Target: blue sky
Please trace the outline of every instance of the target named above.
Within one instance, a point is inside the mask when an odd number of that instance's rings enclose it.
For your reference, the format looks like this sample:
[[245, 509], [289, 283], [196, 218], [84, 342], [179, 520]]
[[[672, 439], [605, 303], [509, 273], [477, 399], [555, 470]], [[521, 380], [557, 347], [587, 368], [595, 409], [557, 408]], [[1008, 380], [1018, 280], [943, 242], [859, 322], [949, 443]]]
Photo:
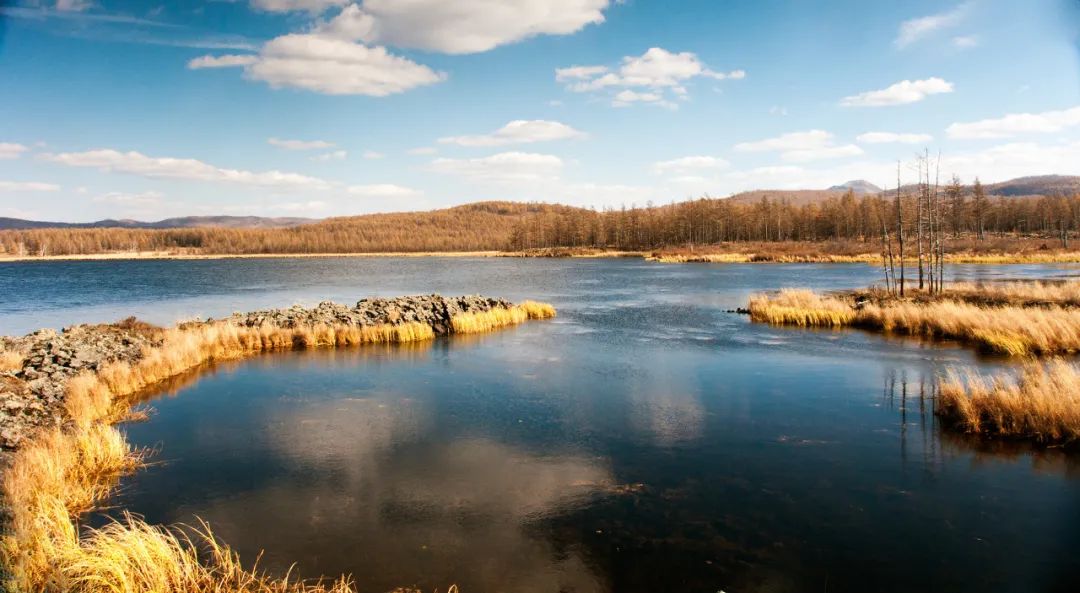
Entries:
[[895, 184], [895, 165], [925, 148], [942, 155], [942, 173], [993, 181], [1029, 174], [1080, 174], [1080, 3], [1075, 0], [979, 0], [948, 2], [625, 0], [261, 0], [150, 2], [99, 0], [0, 1], [0, 215], [76, 222], [108, 217], [151, 219], [190, 214], [234, 214], [323, 216], [433, 208], [486, 199], [553, 201], [600, 208], [730, 194], [747, 189], [821, 188], [856, 178]]

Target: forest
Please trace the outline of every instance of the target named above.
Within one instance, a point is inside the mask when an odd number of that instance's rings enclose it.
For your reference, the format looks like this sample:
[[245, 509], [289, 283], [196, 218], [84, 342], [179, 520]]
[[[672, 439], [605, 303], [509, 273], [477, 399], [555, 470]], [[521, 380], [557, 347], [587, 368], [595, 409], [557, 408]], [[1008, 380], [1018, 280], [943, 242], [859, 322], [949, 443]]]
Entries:
[[[427, 212], [407, 212], [336, 218], [291, 228], [259, 229], [194, 228], [190, 229], [41, 229], [0, 231], [0, 253], [8, 257], [47, 256], [133, 252], [162, 252], [182, 254], [275, 254], [496, 251], [524, 251], [557, 248], [583, 248], [634, 251], [735, 242], [867, 242], [873, 251], [880, 245], [884, 222], [895, 235], [899, 201], [901, 226], [908, 234], [917, 232], [921, 190], [904, 188], [897, 200], [896, 189], [879, 195], [837, 194], [815, 202], [795, 205], [781, 191], [752, 201], [706, 198], [677, 202], [666, 205], [597, 210], [540, 203], [483, 202]], [[942, 186], [934, 204], [938, 218], [935, 224], [944, 240], [962, 237], [977, 240], [992, 237], [1043, 237], [1067, 247], [1067, 239], [1080, 229], [1080, 195], [1012, 197], [990, 196], [980, 184], [968, 187], [955, 180]]]

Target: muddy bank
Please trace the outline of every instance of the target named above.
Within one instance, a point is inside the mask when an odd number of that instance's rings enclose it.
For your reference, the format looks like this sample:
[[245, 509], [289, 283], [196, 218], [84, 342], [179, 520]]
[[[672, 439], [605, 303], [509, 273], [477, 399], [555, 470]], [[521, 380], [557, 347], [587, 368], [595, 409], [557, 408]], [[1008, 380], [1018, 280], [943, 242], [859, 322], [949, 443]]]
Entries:
[[[0, 338], [5, 364], [0, 373], [0, 451], [9, 452], [16, 449], [41, 427], [62, 425], [67, 421], [64, 404], [67, 382], [83, 371], [96, 371], [105, 365], [118, 361], [132, 363], [139, 361], [147, 350], [161, 345], [166, 330], [131, 318], [112, 324], [85, 324], [65, 328], [61, 331], [43, 329], [24, 336]], [[246, 327], [269, 325], [285, 328], [307, 327], [321, 325], [359, 327], [420, 323], [431, 327], [435, 334], [444, 335], [453, 332], [451, 321], [455, 316], [513, 307], [512, 303], [504, 299], [477, 296], [443, 297], [438, 295], [364, 299], [351, 306], [326, 301], [310, 309], [300, 306], [234, 314], [228, 318], [199, 320], [181, 324], [181, 328], [224, 322]]]

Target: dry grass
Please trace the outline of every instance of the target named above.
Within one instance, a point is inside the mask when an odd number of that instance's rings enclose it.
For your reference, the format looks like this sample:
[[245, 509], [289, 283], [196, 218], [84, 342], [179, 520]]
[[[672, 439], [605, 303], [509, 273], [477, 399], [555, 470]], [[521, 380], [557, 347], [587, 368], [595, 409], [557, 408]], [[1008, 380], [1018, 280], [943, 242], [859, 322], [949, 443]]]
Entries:
[[24, 354], [20, 352], [6, 349], [0, 348], [0, 371], [17, 371], [23, 368]]
[[756, 321], [790, 325], [834, 327], [848, 325], [881, 331], [955, 340], [976, 345], [988, 351], [1017, 356], [1059, 354], [1080, 352], [1080, 310], [1069, 309], [1054, 305], [1045, 307], [996, 306], [992, 307], [948, 300], [926, 301], [895, 300], [879, 304], [869, 303], [859, 309], [848, 299], [818, 295], [809, 291], [786, 290], [774, 297], [759, 295], [752, 298], [749, 307], [752, 319]]
[[1031, 439], [1044, 444], [1058, 443], [1074, 445], [1080, 442], [1080, 372], [1075, 366], [1060, 359], [1041, 364], [1034, 362], [1024, 366], [1018, 377], [1004, 375], [988, 378], [970, 372], [963, 374], [954, 371], [939, 383], [940, 392], [937, 413], [957, 428], [969, 433], [997, 437]]
[[[186, 593], [353, 593], [351, 581], [345, 577], [333, 582], [306, 583], [286, 577], [272, 577], [244, 567], [231, 550], [216, 540], [205, 524], [194, 542], [176, 530], [149, 525], [132, 517], [80, 535], [76, 519], [100, 503], [115, 486], [120, 476], [141, 466], [145, 453], [132, 449], [112, 423], [124, 419], [139, 391], [208, 362], [228, 360], [274, 349], [422, 341], [435, 337], [431, 326], [415, 323], [366, 327], [320, 325], [301, 328], [283, 328], [275, 326], [245, 327], [226, 322], [164, 330], [161, 347], [147, 349], [137, 363], [116, 362], [91, 373], [82, 373], [68, 382], [65, 406], [72, 423], [65, 431], [58, 428], [40, 434], [16, 453], [0, 484], [11, 513], [10, 529], [0, 540], [6, 590], [32, 592], [147, 593], [167, 592]], [[555, 316], [552, 306], [527, 301], [508, 310], [494, 310], [481, 319], [467, 320], [467, 328], [496, 326]]]
[[944, 297], [968, 302], [1005, 304], [1028, 306], [1054, 304], [1066, 307], [1080, 307], [1080, 282], [1076, 281], [1051, 282], [1045, 281], [1008, 281], [979, 283], [961, 282], [953, 283], [947, 286]]
[[532, 301], [525, 301], [508, 309], [504, 308], [496, 308], [485, 312], [467, 313], [454, 316], [451, 320], [453, 332], [463, 334], [487, 332], [507, 326], [521, 323], [527, 320], [546, 319], [556, 317], [556, 311], [551, 305]]
[[857, 313], [847, 302], [834, 298], [821, 296], [809, 290], [801, 289], [784, 289], [777, 296], [756, 295], [751, 298], [749, 305], [751, 319], [755, 321], [784, 325], [795, 325], [803, 327], [838, 327], [852, 324]]

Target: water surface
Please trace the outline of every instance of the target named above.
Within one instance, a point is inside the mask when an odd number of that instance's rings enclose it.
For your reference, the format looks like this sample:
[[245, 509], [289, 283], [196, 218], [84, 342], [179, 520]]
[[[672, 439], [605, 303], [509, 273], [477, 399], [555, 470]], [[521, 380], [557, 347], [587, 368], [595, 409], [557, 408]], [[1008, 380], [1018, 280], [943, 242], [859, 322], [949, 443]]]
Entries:
[[[181, 377], [158, 399], [151, 421], [126, 427], [134, 444], [159, 447], [158, 464], [128, 479], [114, 502], [161, 523], [204, 519], [248, 560], [265, 548], [262, 567], [281, 572], [294, 562], [302, 575], [352, 573], [365, 592], [412, 585], [428, 591], [456, 583], [466, 592], [847, 591], [1077, 591], [1080, 582], [1080, 459], [1061, 452], [982, 444], [943, 433], [932, 415], [933, 377], [949, 366], [1001, 367], [1006, 361], [978, 357], [965, 348], [851, 331], [796, 330], [761, 326], [729, 312], [753, 292], [792, 285], [826, 288], [861, 287], [877, 279], [877, 269], [862, 265], [658, 265], [632, 260], [378, 260], [336, 259], [73, 263], [0, 266], [0, 287], [16, 296], [0, 305], [0, 323], [8, 331], [139, 314], [156, 321], [298, 302], [437, 291], [545, 299], [559, 307], [560, 317], [484, 336], [441, 339], [426, 345], [270, 354]], [[1072, 267], [963, 267], [949, 269], [958, 278], [1073, 275]]]

